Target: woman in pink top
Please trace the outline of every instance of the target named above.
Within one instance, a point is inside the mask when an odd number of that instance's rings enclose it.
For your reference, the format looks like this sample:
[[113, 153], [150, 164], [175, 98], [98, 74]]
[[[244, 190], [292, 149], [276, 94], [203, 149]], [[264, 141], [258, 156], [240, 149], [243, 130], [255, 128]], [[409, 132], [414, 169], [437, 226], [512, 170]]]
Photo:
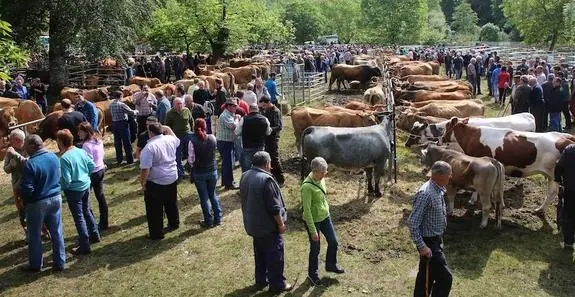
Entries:
[[104, 193], [104, 177], [106, 166], [103, 161], [104, 157], [104, 146], [99, 134], [96, 132], [88, 122], [84, 122], [79, 125], [78, 132], [79, 137], [83, 142], [82, 147], [92, 159], [96, 165], [90, 176], [91, 182], [91, 186], [93, 189], [99, 205], [100, 218], [99, 223], [99, 229], [103, 230], [107, 230], [109, 226], [108, 223], [108, 208]]

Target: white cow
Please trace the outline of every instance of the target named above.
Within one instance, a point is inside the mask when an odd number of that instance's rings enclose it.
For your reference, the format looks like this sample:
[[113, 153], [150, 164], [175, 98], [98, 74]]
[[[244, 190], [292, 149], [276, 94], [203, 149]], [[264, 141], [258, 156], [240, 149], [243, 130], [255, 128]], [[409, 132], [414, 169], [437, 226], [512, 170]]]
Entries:
[[[536, 127], [535, 123], [535, 119], [533, 115], [529, 113], [520, 113], [518, 114], [495, 118], [468, 118], [461, 120], [472, 126], [481, 127], [504, 128], [510, 129], [518, 131], [534, 132]], [[408, 147], [418, 143], [424, 143], [431, 140], [436, 140], [444, 134], [446, 125], [452, 120], [448, 120], [435, 124], [431, 124], [415, 122], [410, 132], [406, 145]]]

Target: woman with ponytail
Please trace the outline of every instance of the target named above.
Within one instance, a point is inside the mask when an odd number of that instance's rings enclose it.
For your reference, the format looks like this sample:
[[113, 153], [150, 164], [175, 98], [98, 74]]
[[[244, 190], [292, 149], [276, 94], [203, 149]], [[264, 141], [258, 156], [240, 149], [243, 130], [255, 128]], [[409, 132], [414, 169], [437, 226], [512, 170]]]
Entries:
[[221, 224], [222, 212], [219, 199], [216, 193], [216, 188], [218, 176], [217, 172], [216, 155], [216, 138], [211, 134], [207, 134], [206, 127], [206, 120], [199, 118], [194, 121], [194, 132], [188, 145], [188, 163], [192, 168], [192, 178], [196, 187], [200, 201], [204, 219], [200, 224], [203, 228], [210, 228]]

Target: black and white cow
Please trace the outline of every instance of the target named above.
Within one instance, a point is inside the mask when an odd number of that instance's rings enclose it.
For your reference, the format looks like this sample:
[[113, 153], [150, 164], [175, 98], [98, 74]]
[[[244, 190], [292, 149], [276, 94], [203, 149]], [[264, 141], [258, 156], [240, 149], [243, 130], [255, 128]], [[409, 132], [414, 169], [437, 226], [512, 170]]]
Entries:
[[330, 164], [337, 168], [352, 171], [360, 169], [365, 169], [368, 183], [368, 193], [374, 193], [378, 197], [382, 196], [379, 185], [380, 179], [384, 174], [386, 165], [391, 165], [390, 158], [393, 146], [392, 139], [393, 132], [391, 122], [393, 114], [389, 113], [378, 114], [382, 119], [380, 124], [366, 127], [351, 128], [333, 127], [324, 127], [312, 126], [305, 129], [302, 135], [301, 148], [303, 160], [302, 161], [302, 179], [308, 172], [308, 161], [316, 157], [322, 157]]

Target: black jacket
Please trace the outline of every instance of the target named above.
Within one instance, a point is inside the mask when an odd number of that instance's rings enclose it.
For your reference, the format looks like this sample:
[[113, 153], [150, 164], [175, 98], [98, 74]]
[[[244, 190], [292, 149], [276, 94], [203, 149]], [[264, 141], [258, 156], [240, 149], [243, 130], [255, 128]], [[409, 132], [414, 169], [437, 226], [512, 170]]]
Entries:
[[268, 120], [270, 124], [270, 127], [272, 130], [271, 134], [266, 138], [269, 139], [274, 139], [279, 138], [280, 131], [282, 130], [282, 117], [281, 112], [275, 105], [271, 108], [262, 110], [262, 115], [264, 115]]
[[550, 99], [548, 103], [548, 110], [551, 114], [552, 113], [562, 112], [564, 104], [564, 94], [561, 87], [554, 87], [551, 92], [550, 97]]
[[575, 191], [575, 145], [571, 144], [566, 147], [563, 152], [559, 160], [556, 165], [554, 174], [555, 176], [555, 181], [559, 183], [565, 187], [566, 191], [571, 192]]

